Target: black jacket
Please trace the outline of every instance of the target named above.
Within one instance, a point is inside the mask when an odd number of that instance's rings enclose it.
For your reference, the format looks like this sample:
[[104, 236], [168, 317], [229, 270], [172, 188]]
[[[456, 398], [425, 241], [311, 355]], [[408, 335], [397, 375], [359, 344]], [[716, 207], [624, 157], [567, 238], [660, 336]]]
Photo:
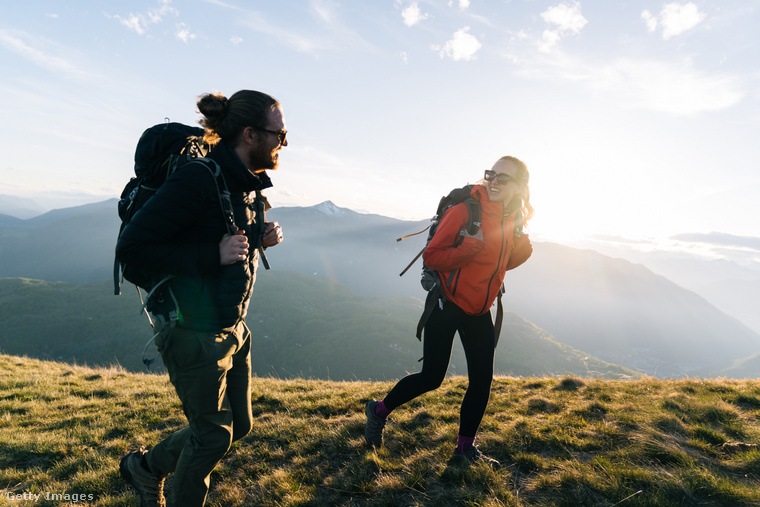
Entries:
[[256, 248], [261, 242], [260, 227], [263, 217], [256, 217], [255, 192], [272, 186], [270, 179], [264, 172], [254, 175], [247, 169], [234, 151], [222, 141], [206, 157], [215, 160], [220, 166], [230, 194], [237, 228], [245, 231], [250, 245], [248, 260], [220, 267], [219, 244], [227, 229], [214, 178], [210, 171], [197, 162], [189, 163], [170, 175], [154, 196], [135, 215], [121, 234], [116, 247], [116, 257], [121, 262], [138, 266], [159, 276], [174, 275], [170, 283], [180, 309], [179, 326], [193, 330], [216, 331], [232, 327], [245, 317], [252, 292], [259, 260]]

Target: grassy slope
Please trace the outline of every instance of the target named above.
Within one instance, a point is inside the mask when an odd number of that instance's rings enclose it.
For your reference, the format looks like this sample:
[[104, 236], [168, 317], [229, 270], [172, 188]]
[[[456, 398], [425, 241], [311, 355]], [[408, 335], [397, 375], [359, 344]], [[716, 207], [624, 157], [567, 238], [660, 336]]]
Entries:
[[[422, 305], [419, 300], [406, 297], [361, 297], [343, 286], [324, 278], [288, 272], [264, 272], [259, 275], [247, 319], [253, 333], [253, 369], [260, 374], [289, 378], [294, 376], [338, 380], [394, 379], [417, 367], [422, 348], [414, 336]], [[140, 314], [140, 302], [133, 285], [126, 284], [120, 297], [113, 296], [111, 282], [69, 283], [22, 279], [0, 279], [0, 352], [15, 355], [27, 355], [42, 359], [101, 366], [119, 364], [131, 371], [145, 371], [140, 359], [144, 344], [153, 336], [145, 316]], [[568, 374], [612, 378], [635, 376], [635, 372], [602, 361], [560, 343], [517, 315], [507, 313], [495, 363], [497, 371], [512, 375]], [[451, 366], [452, 373], [467, 371], [458, 340]], [[155, 347], [150, 347], [149, 356], [156, 356]]]
[[[726, 445], [760, 440], [760, 387], [753, 381], [644, 379], [627, 381], [500, 377], [495, 381], [490, 405], [480, 431], [481, 449], [505, 463], [505, 470], [493, 471], [483, 465], [465, 467], [450, 459], [458, 424], [458, 406], [467, 382], [462, 378], [447, 379], [440, 389], [413, 401], [393, 415], [386, 432], [387, 447], [375, 452], [363, 446], [363, 402], [370, 397], [381, 397], [391, 383], [253, 379], [254, 430], [237, 444], [213, 473], [209, 506], [371, 505], [640, 505], [760, 505], [760, 453], [755, 446]], [[184, 424], [180, 407], [166, 378], [111, 369], [93, 369], [0, 354], [0, 505], [62, 505], [44, 500], [45, 494], [93, 495], [94, 500], [76, 505], [121, 506], [136, 505], [135, 495], [118, 477], [118, 457], [138, 445], [152, 445]], [[7, 494], [42, 493], [41, 502], [8, 501]]]

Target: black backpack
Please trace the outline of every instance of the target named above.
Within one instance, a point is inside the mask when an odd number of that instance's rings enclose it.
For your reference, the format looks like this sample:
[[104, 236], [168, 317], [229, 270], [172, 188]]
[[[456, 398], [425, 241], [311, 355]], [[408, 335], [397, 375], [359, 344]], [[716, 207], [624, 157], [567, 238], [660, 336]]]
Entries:
[[[472, 185], [468, 185], [453, 190], [448, 194], [440, 199], [436, 212], [431, 221], [431, 225], [421, 231], [398, 238], [397, 242], [424, 232], [428, 232], [427, 240], [425, 246], [398, 276], [403, 276], [422, 255], [433, 237], [439, 224], [447, 210], [458, 204], [463, 203], [467, 206], [469, 214], [468, 222], [465, 227], [469, 235], [476, 235], [481, 226], [481, 207], [477, 199], [471, 196]], [[421, 285], [427, 293], [424, 310], [418, 323], [416, 335], [420, 341], [423, 329], [436, 304], [442, 308], [445, 298], [438, 272], [426, 266], [423, 261], [421, 280]], [[494, 346], [498, 342], [503, 316], [502, 295], [504, 290], [503, 285], [498, 295], [497, 313], [494, 325], [495, 329]], [[459, 277], [450, 275], [448, 284]]]
[[[138, 142], [135, 153], [135, 174], [125, 186], [117, 206], [121, 222], [119, 236], [138, 211], [152, 198], [168, 176], [188, 163], [200, 163], [209, 170], [215, 181], [221, 207], [228, 233], [233, 236], [237, 231], [230, 194], [219, 165], [215, 161], [205, 158], [210, 148], [203, 140], [204, 129], [177, 123], [168, 122], [153, 126], [144, 131]], [[172, 276], [161, 277], [129, 264], [122, 264], [115, 258], [114, 267], [114, 295], [121, 295], [120, 285], [122, 277], [136, 286], [143, 310], [155, 332], [143, 349], [142, 359], [147, 368], [158, 358], [148, 359], [147, 354], [148, 347], [158, 335], [175, 326], [178, 318], [179, 308], [170, 286], [166, 283]], [[144, 301], [140, 288], [148, 293]], [[263, 197], [257, 192], [260, 208]], [[264, 265], [268, 269], [268, 262], [263, 258]]]
[[[135, 174], [125, 186], [117, 206], [121, 224], [117, 239], [134, 216], [155, 194], [158, 189], [173, 172], [190, 162], [199, 162], [210, 171], [217, 186], [220, 204], [229, 234], [235, 234], [236, 230], [231, 200], [221, 169], [215, 161], [204, 158], [210, 148], [203, 140], [204, 129], [171, 122], [155, 125], [145, 130], [138, 141], [135, 153]], [[114, 295], [121, 295], [120, 285], [122, 277], [128, 281], [150, 293], [165, 281], [148, 272], [131, 265], [121, 263], [115, 259], [114, 268]]]

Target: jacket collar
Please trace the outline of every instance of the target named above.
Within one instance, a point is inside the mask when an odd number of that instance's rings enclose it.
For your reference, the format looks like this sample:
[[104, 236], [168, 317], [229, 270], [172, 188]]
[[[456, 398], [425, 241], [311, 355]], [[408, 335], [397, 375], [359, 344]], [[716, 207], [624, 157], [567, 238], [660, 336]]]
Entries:
[[504, 215], [504, 205], [500, 202], [494, 202], [489, 199], [486, 188], [480, 184], [475, 184], [470, 194], [480, 202], [482, 212], [488, 215], [495, 216], [500, 216]]
[[486, 189], [483, 185], [475, 184], [470, 195], [478, 199], [480, 203], [482, 212], [487, 215], [500, 218], [503, 217], [507, 217], [511, 219], [516, 216], [516, 211], [508, 213], [503, 203], [490, 201]]

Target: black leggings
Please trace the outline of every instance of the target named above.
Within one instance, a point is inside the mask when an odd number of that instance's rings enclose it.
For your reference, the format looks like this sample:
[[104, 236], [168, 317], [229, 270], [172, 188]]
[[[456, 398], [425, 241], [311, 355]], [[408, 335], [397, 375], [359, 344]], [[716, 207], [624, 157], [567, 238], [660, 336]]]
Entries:
[[474, 437], [487, 407], [493, 375], [494, 353], [494, 328], [490, 312], [480, 316], [469, 316], [453, 303], [446, 301], [442, 311], [437, 305], [425, 326], [423, 347], [424, 357], [421, 372], [409, 375], [400, 380], [384, 398], [387, 409], [392, 410], [424, 393], [437, 389], [444, 379], [450, 360], [455, 332], [459, 331], [467, 362], [469, 384], [461, 405], [459, 434], [466, 437]]

